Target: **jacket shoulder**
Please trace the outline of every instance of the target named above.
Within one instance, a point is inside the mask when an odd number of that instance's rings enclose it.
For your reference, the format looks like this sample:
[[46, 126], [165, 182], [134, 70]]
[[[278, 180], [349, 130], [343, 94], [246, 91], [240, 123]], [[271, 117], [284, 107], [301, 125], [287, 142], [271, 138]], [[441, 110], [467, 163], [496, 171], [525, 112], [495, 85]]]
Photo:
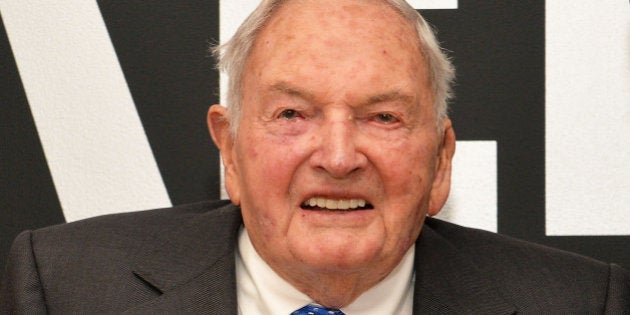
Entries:
[[588, 257], [490, 232], [460, 226], [440, 220], [429, 218], [426, 223], [428, 227], [468, 260], [483, 274], [487, 275], [506, 296], [510, 300], [522, 310], [545, 313], [551, 310], [563, 312], [587, 309], [601, 314], [607, 308], [630, 311], [630, 277], [627, 271], [618, 266], [602, 262]]
[[31, 242], [37, 259], [58, 260], [60, 251], [71, 257], [80, 257], [76, 260], [90, 259], [104, 261], [119, 256], [124, 258], [117, 260], [132, 260], [145, 253], [154, 251], [165, 246], [182, 247], [180, 244], [193, 243], [201, 237], [201, 232], [205, 237], [229, 233], [215, 227], [231, 226], [240, 223], [240, 216], [238, 210], [225, 201], [203, 202], [167, 208], [106, 215], [48, 227], [32, 231]]
[[163, 271], [162, 278], [176, 286], [180, 278], [191, 277], [208, 268], [217, 255], [222, 255], [233, 250], [237, 230], [241, 223], [240, 212], [226, 201], [204, 202], [167, 208], [101, 216], [22, 233], [14, 244], [13, 253], [28, 253], [7, 277], [17, 279], [27, 274], [37, 281], [38, 291], [45, 303], [48, 312], [120, 313], [142, 301], [148, 301], [160, 295], [162, 291], [138, 276], [138, 270], [148, 264], [154, 266], [154, 272]]

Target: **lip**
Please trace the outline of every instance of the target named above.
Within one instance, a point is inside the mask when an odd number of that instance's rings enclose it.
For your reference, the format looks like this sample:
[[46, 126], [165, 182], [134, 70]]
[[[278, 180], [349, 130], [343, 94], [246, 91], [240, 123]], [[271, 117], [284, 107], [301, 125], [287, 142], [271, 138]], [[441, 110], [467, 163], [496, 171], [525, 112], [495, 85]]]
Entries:
[[374, 209], [370, 204], [370, 208], [339, 210], [333, 210], [317, 208], [308, 209], [300, 206], [300, 220], [307, 223], [310, 227], [329, 229], [340, 231], [339, 229], [349, 229], [364, 228], [374, 222], [375, 218], [379, 214]]

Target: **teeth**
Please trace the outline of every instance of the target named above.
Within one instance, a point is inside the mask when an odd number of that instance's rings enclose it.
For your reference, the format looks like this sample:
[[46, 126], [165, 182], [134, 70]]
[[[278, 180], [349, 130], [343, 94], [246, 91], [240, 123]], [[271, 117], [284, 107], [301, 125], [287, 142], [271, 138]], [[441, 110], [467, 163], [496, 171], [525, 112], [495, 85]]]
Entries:
[[339, 200], [338, 203], [338, 209], [344, 209], [342, 210], [349, 209], [350, 205], [350, 201], [348, 200]]
[[321, 208], [324, 208], [326, 205], [326, 200], [322, 198], [318, 198], [316, 201], [316, 205]]
[[315, 207], [323, 208], [331, 210], [340, 210], [355, 209], [365, 207], [366, 201], [362, 199], [346, 199], [338, 200], [323, 198], [313, 197], [304, 202], [304, 205]]

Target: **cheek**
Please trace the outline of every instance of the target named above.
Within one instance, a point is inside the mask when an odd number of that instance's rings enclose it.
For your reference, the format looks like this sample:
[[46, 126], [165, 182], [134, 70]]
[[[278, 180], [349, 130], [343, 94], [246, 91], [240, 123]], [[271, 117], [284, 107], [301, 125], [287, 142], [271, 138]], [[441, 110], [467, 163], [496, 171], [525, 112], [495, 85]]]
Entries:
[[[292, 218], [292, 211], [291, 207], [294, 202], [291, 192], [293, 188], [295, 175], [306, 155], [297, 141], [286, 137], [267, 136], [247, 137], [243, 142], [249, 145], [239, 147], [238, 156], [241, 163], [241, 187], [245, 191], [243, 195], [242, 208], [244, 219], [252, 240], [271, 240], [279, 245], [284, 240]], [[260, 244], [262, 251], [267, 248]]]
[[282, 198], [286, 196], [292, 181], [299, 167], [306, 159], [308, 155], [308, 151], [303, 141], [295, 137], [271, 135], [267, 133], [259, 133], [265, 135], [248, 137], [241, 143], [248, 143], [239, 148], [237, 154], [242, 165], [241, 172], [241, 178], [245, 187], [257, 187], [258, 195], [266, 200]]
[[409, 238], [414, 237], [422, 223], [427, 210], [435, 159], [435, 152], [424, 142], [413, 146], [408, 143], [404, 145], [391, 149], [391, 153], [382, 156], [387, 157], [387, 163], [382, 164], [379, 169], [384, 186], [388, 211], [384, 214], [389, 233], [397, 234], [402, 242]]
[[426, 149], [416, 149], [414, 157], [407, 151], [393, 153], [388, 174], [383, 180], [385, 184], [386, 203], [387, 207], [384, 218], [389, 246], [394, 250], [406, 250], [415, 240], [420, 230], [428, 208], [428, 202], [431, 188], [430, 183], [432, 176], [429, 165], [433, 162], [427, 155]]
[[434, 152], [425, 145], [411, 145], [407, 143], [392, 147], [385, 152], [380, 152], [380, 159], [385, 160], [381, 167], [383, 179], [386, 185], [396, 189], [401, 192], [420, 189], [426, 186], [426, 182], [432, 177], [433, 165], [435, 161]]
[[282, 186], [282, 189], [287, 189], [284, 186], [289, 184], [299, 166], [305, 158], [305, 154], [299, 144], [295, 141], [286, 137], [282, 137], [279, 139], [266, 139], [261, 142], [259, 148], [262, 154], [258, 162], [263, 171], [262, 176], [269, 184], [269, 186]]

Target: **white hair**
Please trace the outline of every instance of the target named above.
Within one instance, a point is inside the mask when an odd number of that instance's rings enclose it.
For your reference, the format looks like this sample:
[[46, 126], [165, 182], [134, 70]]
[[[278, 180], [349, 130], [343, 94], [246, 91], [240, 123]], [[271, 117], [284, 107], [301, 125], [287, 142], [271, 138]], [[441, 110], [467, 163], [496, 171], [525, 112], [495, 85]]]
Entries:
[[[289, 0], [263, 0], [259, 5], [240, 26], [232, 38], [224, 44], [212, 48], [212, 52], [216, 59], [218, 68], [229, 76], [228, 91], [226, 99], [232, 135], [235, 135], [240, 121], [242, 92], [241, 85], [245, 69], [245, 65], [258, 34], [271, 18], [274, 12]], [[437, 126], [441, 127], [441, 122], [448, 117], [448, 102], [451, 97], [451, 86], [454, 79], [454, 68], [446, 55], [441, 49], [432, 29], [420, 14], [404, 0], [382, 0], [415, 26], [419, 42], [424, 59], [428, 67], [429, 80], [434, 98], [434, 104]]]

